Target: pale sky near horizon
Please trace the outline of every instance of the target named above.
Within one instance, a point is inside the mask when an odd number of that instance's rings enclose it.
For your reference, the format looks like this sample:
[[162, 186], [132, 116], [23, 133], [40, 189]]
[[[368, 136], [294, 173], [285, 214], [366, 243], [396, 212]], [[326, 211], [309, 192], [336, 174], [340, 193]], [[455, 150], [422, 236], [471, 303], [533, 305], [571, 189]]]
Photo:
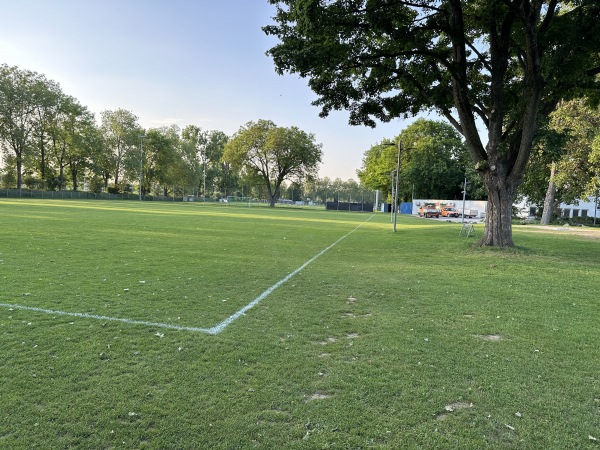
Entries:
[[319, 176], [358, 180], [356, 170], [360, 168], [364, 152], [384, 139], [396, 137], [410, 122], [398, 120], [374, 128], [348, 125], [347, 111], [335, 112], [323, 119], [318, 117], [319, 109], [310, 104], [317, 97], [297, 75], [276, 75], [272, 60], [264, 53], [278, 41], [264, 34], [260, 27], [272, 22], [274, 8], [264, 0], [55, 0], [0, 0], [2, 19], [0, 30], [0, 62], [37, 72], [59, 83], [64, 93], [74, 97], [98, 117], [101, 111], [122, 108], [135, 113], [144, 129], [174, 124], [183, 127], [192, 124], [207, 130], [220, 130], [231, 136], [248, 121], [267, 119], [285, 127], [294, 126], [315, 135], [316, 142], [323, 144], [324, 157]]

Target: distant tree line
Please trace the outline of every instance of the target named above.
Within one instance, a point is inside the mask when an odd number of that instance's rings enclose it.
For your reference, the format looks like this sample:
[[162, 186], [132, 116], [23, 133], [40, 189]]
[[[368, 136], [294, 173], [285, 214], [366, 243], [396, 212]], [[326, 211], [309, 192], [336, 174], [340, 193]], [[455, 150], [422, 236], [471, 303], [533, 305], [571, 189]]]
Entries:
[[57, 83], [38, 73], [2, 64], [0, 68], [0, 147], [2, 154], [0, 170], [0, 185], [4, 188], [52, 190], [86, 190], [94, 192], [137, 193], [141, 189], [142, 195], [193, 195], [211, 198], [242, 196], [267, 199], [272, 202], [281, 196], [297, 201], [307, 199], [322, 202], [342, 196], [355, 199], [364, 195], [364, 189], [353, 180], [344, 181], [317, 178], [317, 169], [322, 157], [321, 147], [312, 135], [297, 129], [277, 127], [273, 122], [263, 120], [245, 125], [232, 137], [219, 130], [205, 130], [193, 124], [182, 129], [176, 125], [144, 129], [133, 112], [122, 109], [101, 111], [99, 119], [76, 99], [64, 93]]

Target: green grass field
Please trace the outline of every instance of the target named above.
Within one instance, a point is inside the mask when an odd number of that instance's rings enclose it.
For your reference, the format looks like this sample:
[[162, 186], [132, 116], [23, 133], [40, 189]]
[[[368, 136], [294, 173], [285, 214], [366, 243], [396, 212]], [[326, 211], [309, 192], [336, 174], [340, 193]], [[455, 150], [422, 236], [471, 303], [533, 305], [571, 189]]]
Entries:
[[[254, 448], [277, 449], [482, 449], [597, 449], [600, 441], [600, 232], [527, 227], [514, 227], [515, 249], [501, 251], [474, 247], [475, 238], [458, 237], [460, 225], [399, 216], [398, 233], [392, 233], [389, 215], [183, 203], [29, 200], [0, 200], [0, 347], [3, 367], [0, 373], [0, 448], [5, 449], [238, 449]], [[264, 298], [217, 334], [204, 333], [260, 297]], [[277, 285], [311, 260], [300, 272]]]

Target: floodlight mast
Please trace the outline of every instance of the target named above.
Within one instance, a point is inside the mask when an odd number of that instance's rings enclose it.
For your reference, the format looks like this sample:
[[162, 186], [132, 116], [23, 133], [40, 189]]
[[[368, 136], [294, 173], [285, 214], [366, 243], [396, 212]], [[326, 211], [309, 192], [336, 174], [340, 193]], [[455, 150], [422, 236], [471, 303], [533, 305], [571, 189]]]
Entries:
[[402, 149], [402, 143], [399, 139], [398, 146], [397, 164], [396, 171], [395, 190], [394, 203], [393, 208], [394, 206], [393, 225], [393, 232], [396, 232], [397, 219], [398, 199], [399, 180], [400, 172], [400, 160]]
[[139, 178], [139, 199], [141, 202], [142, 198], [142, 191], [143, 171], [143, 138], [144, 140], [145, 136], [143, 133], [140, 137], [140, 157]]
[[462, 223], [464, 226], [465, 220], [465, 210], [466, 196], [467, 184], [467, 180], [465, 176], [463, 188], [462, 194], [463, 193], [462, 215]]

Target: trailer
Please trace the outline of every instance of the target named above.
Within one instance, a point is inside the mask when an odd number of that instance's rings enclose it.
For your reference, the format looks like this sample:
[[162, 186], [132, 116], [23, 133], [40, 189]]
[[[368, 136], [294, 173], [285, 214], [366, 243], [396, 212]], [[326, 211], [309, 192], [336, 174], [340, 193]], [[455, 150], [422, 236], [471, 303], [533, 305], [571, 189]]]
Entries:
[[459, 212], [462, 217], [471, 218], [475, 218], [479, 216], [479, 211], [475, 209], [466, 209], [458, 208]]

